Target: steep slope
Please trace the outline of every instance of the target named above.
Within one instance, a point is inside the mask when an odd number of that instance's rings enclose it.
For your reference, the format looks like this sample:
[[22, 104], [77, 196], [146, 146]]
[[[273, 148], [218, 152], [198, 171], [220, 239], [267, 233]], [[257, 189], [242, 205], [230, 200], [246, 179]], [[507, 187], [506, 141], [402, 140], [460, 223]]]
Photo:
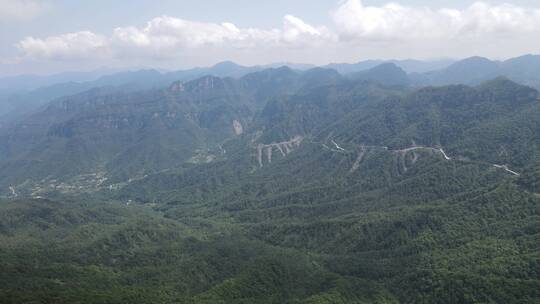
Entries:
[[[331, 174], [340, 174], [346, 177], [353, 173], [375, 176], [385, 172], [389, 174], [382, 181], [389, 182], [407, 172], [423, 159], [434, 159], [465, 165], [473, 165], [486, 172], [497, 172], [504, 176], [515, 175], [540, 162], [538, 149], [540, 141], [535, 130], [539, 128], [538, 112], [540, 108], [537, 91], [514, 83], [506, 79], [499, 78], [477, 87], [455, 86], [422, 89], [409, 93], [387, 89], [371, 83], [347, 83], [325, 86], [292, 96], [277, 98], [270, 101], [255, 118], [243, 136], [222, 146], [229, 152], [227, 160], [208, 167], [212, 174], [232, 173], [238, 178], [249, 173], [270, 170], [283, 162], [289, 164], [293, 159], [299, 161], [298, 168], [291, 171], [300, 174], [297, 180], [305, 182], [303, 166], [322, 168], [327, 164], [329, 170], [318, 169], [312, 172], [319, 180]], [[173, 188], [159, 187], [160, 182], [150, 182], [157, 192], [183, 188], [180, 184], [168, 183]], [[181, 175], [197, 176], [211, 173], [197, 167]], [[141, 192], [129, 187], [124, 194]], [[365, 164], [370, 170], [361, 169]]]
[[[396, 185], [417, 184], [418, 191], [422, 191], [421, 183], [432, 180], [435, 192], [426, 198], [432, 200], [462, 192], [472, 191], [477, 187], [485, 187], [504, 178], [518, 175], [540, 162], [538, 149], [540, 140], [537, 135], [540, 105], [537, 91], [516, 84], [505, 79], [497, 79], [476, 88], [461, 86], [422, 89], [408, 94], [398, 91], [386, 90], [369, 83], [321, 87], [308, 93], [272, 100], [258, 115], [242, 137], [231, 141], [223, 146], [228, 155], [226, 160], [210, 164], [152, 176], [129, 185], [117, 192], [118, 198], [142, 201], [159, 201], [206, 202], [217, 197], [235, 201], [235, 196], [257, 198], [247, 206], [260, 202], [260, 196], [275, 193], [288, 193], [294, 198], [306, 189], [326, 189], [330, 194], [317, 193], [313, 198], [322, 199], [331, 194], [334, 201], [362, 195], [367, 191], [374, 191], [379, 205], [383, 199], [376, 195], [387, 193]], [[450, 176], [445, 170], [454, 171]], [[411, 200], [419, 199], [414, 195]]]
[[[188, 163], [163, 172], [152, 172], [114, 188], [98, 188], [92, 195], [84, 194], [65, 204], [42, 200], [0, 202], [1, 296], [13, 302], [48, 300], [58, 302], [76, 302], [86, 298], [96, 302], [121, 303], [135, 299], [142, 303], [431, 303], [537, 303], [540, 299], [539, 215], [538, 134], [540, 104], [537, 91], [500, 78], [475, 87], [462, 86], [430, 87], [414, 91], [367, 82], [333, 81], [332, 72], [315, 70], [304, 79], [323, 79], [321, 87], [305, 87], [285, 96], [268, 96], [269, 101], [239, 135], [229, 135], [217, 149], [223, 154], [211, 162]], [[187, 114], [186, 109], [210, 109], [224, 105], [249, 105], [254, 92], [250, 87], [267, 88], [266, 83], [206, 77], [195, 82], [176, 82], [166, 91], [159, 91], [162, 97], [142, 106], [145, 96], [93, 96], [60, 102], [50, 118], [56, 120], [75, 110], [74, 120], [81, 121], [79, 106], [87, 108], [86, 114], [118, 107], [135, 117], [157, 112], [164, 99]], [[270, 83], [281, 83], [283, 93], [302, 85], [302, 74], [282, 71], [277, 81], [262, 77]], [[160, 118], [149, 134], [173, 134], [165, 143], [170, 144], [179, 133], [169, 133]], [[155, 140], [136, 147], [137, 151], [152, 146], [152, 155], [165, 151]], [[220, 118], [208, 119], [208, 131], [219, 132], [221, 126], [211, 127]], [[172, 130], [201, 130], [200, 123], [192, 129], [183, 126]], [[59, 128], [57, 133], [69, 135], [71, 128]], [[280, 81], [290, 76], [292, 87]], [[115, 134], [104, 128], [99, 134]], [[106, 200], [108, 204], [96, 204], [95, 200]]]
[[238, 79], [208, 76], [192, 81], [176, 81], [166, 89], [142, 90], [122, 90], [117, 87], [95, 89], [55, 101], [40, 111], [19, 121], [0, 133], [0, 164], [1, 168], [0, 185], [6, 195], [13, 195], [10, 186], [21, 193], [38, 195], [45, 191], [93, 191], [97, 188], [122, 186], [125, 182], [142, 177], [149, 173], [170, 169], [188, 163], [210, 162], [226, 156], [222, 144], [229, 139], [241, 136], [248, 127], [255, 112], [274, 96], [281, 96], [323, 85], [343, 82], [342, 77], [334, 70], [315, 69], [304, 72], [297, 72], [285, 67], [252, 73]]
[[[533, 303], [539, 299], [538, 213], [537, 172], [538, 139], [535, 131], [538, 127], [538, 92], [503, 79], [497, 79], [477, 87], [456, 86], [422, 89], [405, 95], [389, 91], [375, 100], [371, 96], [362, 101], [354, 90], [367, 91], [365, 86], [337, 87], [341, 95], [321, 95], [322, 101], [333, 100], [333, 106], [322, 106], [320, 101], [300, 95], [283, 104], [286, 108], [299, 111], [284, 111], [261, 116], [245, 136], [229, 143], [232, 155], [226, 160], [177, 171], [153, 175], [133, 183], [116, 194], [118, 199], [157, 203], [157, 210], [165, 213], [166, 217], [184, 222], [195, 218], [222, 221], [240, 226], [247, 237], [277, 247], [304, 251], [323, 259], [323, 266], [340, 275], [383, 285], [399, 303], [475, 303], [482, 302], [505, 303]], [[275, 157], [259, 166], [256, 151], [260, 144], [272, 147]], [[280, 154], [279, 146], [286, 149], [290, 133], [303, 138], [289, 153]], [[305, 115], [311, 102], [312, 112], [342, 118], [330, 124], [328, 120], [317, 121], [325, 115]], [[520, 177], [496, 165], [507, 160], [511, 168], [519, 171]], [[507, 155], [497, 153], [498, 145], [506, 145]], [[275, 134], [274, 127], [278, 125], [285, 135]], [[516, 130], [526, 136], [514, 138]], [[334, 114], [345, 109], [348, 114]], [[249, 288], [239, 294], [250, 294]]]
[[540, 55], [526, 55], [506, 60], [502, 62], [501, 67], [505, 75], [513, 80], [526, 85], [532, 86], [540, 90], [540, 78], [538, 74], [538, 69], [540, 69]]
[[28, 89], [19, 89], [5, 95], [0, 98], [0, 122], [4, 124], [14, 121], [18, 118], [38, 110], [42, 106], [55, 99], [65, 96], [77, 94], [94, 88], [107, 87], [111, 88], [117, 86], [119, 91], [148, 89], [163, 86], [162, 74], [155, 70], [141, 70], [130, 72], [121, 72], [108, 75], [104, 75], [96, 79], [85, 81], [76, 81], [77, 79], [45, 85], [37, 87], [29, 86]]
[[80, 93], [94, 88], [109, 87], [120, 87], [119, 90], [130, 90], [135, 91], [165, 88], [174, 81], [188, 81], [209, 75], [217, 77], [241, 77], [252, 72], [263, 70], [263, 67], [246, 67], [230, 62], [223, 62], [207, 68], [198, 68], [169, 72], [160, 72], [156, 70], [141, 70], [120, 72], [96, 76], [92, 79], [91, 75], [67, 74], [55, 75], [48, 77], [16, 77], [4, 79], [0, 79], [0, 88], [5, 87], [4, 94], [0, 94], [0, 125], [9, 123], [24, 115], [33, 112], [54, 99]]
[[504, 78], [500, 78], [475, 88], [460, 86], [421, 89], [403, 99], [389, 100], [377, 106], [371, 111], [359, 111], [329, 127], [324, 134], [334, 133], [334, 137], [360, 145], [372, 145], [387, 146], [391, 149], [405, 148], [415, 144], [430, 147], [443, 147], [448, 154], [456, 158], [486, 161], [497, 164], [510, 164], [524, 169], [529, 164], [538, 161], [538, 153], [537, 148], [538, 138], [535, 131], [538, 127], [537, 115], [540, 105], [538, 101], [538, 92], [533, 89], [518, 85]]
[[[90, 303], [125, 303], [135, 299], [139, 303], [311, 303], [316, 299], [342, 299], [346, 301], [364, 301], [372, 303], [387, 303], [394, 298], [380, 284], [339, 275], [322, 264], [322, 259], [297, 250], [276, 247], [245, 237], [234, 227], [217, 222], [196, 220], [187, 225], [175, 220], [168, 219], [148, 208], [130, 205], [60, 203], [43, 200], [23, 201], [12, 202], [0, 201], [0, 234], [1, 246], [0, 301], [8, 303], [53, 301], [57, 303], [81, 302]], [[27, 245], [33, 247], [32, 254], [26, 250]], [[194, 226], [205, 225], [204, 231]]]
[[11, 129], [5, 131], [1, 137], [2, 173], [2, 184], [21, 184], [29, 179], [40, 184], [52, 183], [54, 187], [61, 187], [60, 182], [50, 181], [85, 175], [93, 176], [89, 182], [102, 183], [105, 178], [122, 180], [173, 167], [201, 154], [204, 159], [216, 157], [207, 152], [225, 139], [238, 135], [238, 129], [245, 125], [253, 113], [249, 98], [235, 88], [231, 80], [209, 77], [205, 77], [179, 86], [175, 84], [168, 89], [133, 93], [111, 93], [106, 90], [98, 89], [56, 101], [44, 110], [20, 122]]

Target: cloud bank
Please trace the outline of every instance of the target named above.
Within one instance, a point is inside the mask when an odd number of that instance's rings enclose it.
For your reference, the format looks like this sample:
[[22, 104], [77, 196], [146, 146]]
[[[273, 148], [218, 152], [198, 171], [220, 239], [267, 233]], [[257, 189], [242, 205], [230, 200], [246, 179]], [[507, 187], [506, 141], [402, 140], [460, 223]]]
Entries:
[[336, 41], [337, 37], [324, 27], [315, 27], [292, 15], [288, 15], [283, 18], [282, 28], [278, 29], [239, 28], [232, 23], [206, 23], [187, 20], [166, 16], [157, 17], [151, 20], [142, 29], [132, 26], [115, 28], [110, 36], [106, 36], [97, 34], [90, 31], [84, 31], [43, 38], [26, 37], [16, 45], [23, 53], [25, 57], [40, 59], [69, 60], [88, 58], [98, 56], [150, 56], [155, 59], [166, 59], [173, 58], [183, 52], [203, 48], [219, 48], [242, 49], [269, 48], [297, 48], [321, 46], [332, 41]]
[[[391, 57], [424, 56], [466, 56], [470, 51], [495, 56], [515, 55], [512, 53], [533, 52], [540, 53], [540, 8], [528, 8], [507, 4], [493, 5], [482, 2], [476, 2], [463, 9], [446, 8], [437, 10], [426, 7], [415, 7], [392, 3], [379, 6], [367, 6], [360, 0], [348, 0], [340, 3], [330, 15], [330, 26], [312, 25], [295, 16], [287, 15], [283, 18], [281, 26], [272, 29], [250, 28], [240, 28], [231, 22], [217, 23], [200, 22], [167, 16], [156, 17], [141, 27], [129, 26], [112, 29], [111, 33], [101, 34], [88, 31], [60, 34], [56, 36], [42, 38], [28, 37], [16, 44], [23, 58], [38, 60], [83, 60], [110, 59], [167, 60], [200, 54], [233, 54], [237, 52], [249, 52], [258, 56], [269, 54], [285, 56], [289, 54], [310, 54], [319, 53], [349, 56]], [[0, 4], [15, 2], [0, 0]], [[29, 5], [30, 1], [21, 1]]]
[[144, 28], [128, 27], [116, 28], [109, 40], [114, 49], [121, 52], [131, 50], [146, 52], [158, 57], [163, 57], [167, 58], [184, 49], [192, 49], [208, 47], [223, 47], [241, 49], [263, 47], [281, 47], [290, 46], [294, 47], [311, 46], [333, 38], [325, 27], [316, 28], [291, 15], [286, 15], [283, 20], [283, 25], [281, 29], [274, 29], [268, 30], [253, 28], [239, 28], [234, 24], [227, 22], [219, 24], [215, 23], [202, 23], [165, 16], [155, 18], [147, 23]]
[[523, 8], [509, 4], [491, 5], [481, 2], [474, 3], [463, 10], [447, 9], [434, 10], [426, 7], [408, 7], [395, 3], [391, 3], [378, 7], [364, 6], [361, 0], [349, 0], [339, 7], [332, 15], [333, 19], [339, 30], [340, 34], [344, 39], [357, 40], [371, 39], [378, 40], [443, 39], [466, 38], [492, 35], [517, 34], [540, 32], [540, 9]]
[[103, 36], [95, 34], [89, 31], [82, 31], [80, 32], [64, 34], [57, 36], [49, 37], [45, 39], [38, 39], [31, 37], [26, 38], [18, 43], [18, 47], [23, 50], [26, 56], [34, 58], [40, 58], [64, 60], [81, 59], [102, 55], [108, 52], [109, 46], [108, 39]]

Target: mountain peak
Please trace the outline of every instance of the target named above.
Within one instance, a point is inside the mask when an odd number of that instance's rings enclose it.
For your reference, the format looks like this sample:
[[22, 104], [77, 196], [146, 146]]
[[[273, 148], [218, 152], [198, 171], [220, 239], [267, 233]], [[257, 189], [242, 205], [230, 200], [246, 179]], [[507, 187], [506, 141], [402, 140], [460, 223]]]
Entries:
[[383, 63], [363, 72], [358, 73], [353, 77], [360, 80], [366, 80], [379, 82], [383, 84], [390, 85], [407, 85], [410, 81], [406, 72], [395, 64], [390, 62], [386, 63]]
[[473, 56], [466, 58], [460, 61], [461, 62], [492, 62], [491, 60], [485, 57], [479, 56]]
[[519, 84], [511, 80], [506, 77], [501, 76], [494, 79], [484, 82], [477, 87], [483, 94], [487, 94], [492, 96], [491, 100], [508, 103], [523, 102], [529, 102], [534, 100], [538, 98], [538, 91], [530, 87]]
[[504, 76], [499, 76], [493, 79], [489, 80], [488, 80], [484, 82], [478, 86], [479, 88], [484, 86], [501, 85], [506, 85], [521, 86], [515, 82]]
[[474, 56], [475, 57], [470, 57], [459, 61], [449, 66], [446, 70], [453, 70], [458, 71], [480, 69], [489, 69], [494, 70], [498, 68], [497, 63], [488, 59], [484, 57]]
[[528, 88], [528, 87], [517, 83], [508, 78], [504, 76], [500, 76], [489, 80], [488, 80], [484, 82], [477, 86], [478, 89], [483, 90], [490, 90], [496, 88], [502, 88], [516, 90], [514, 89], [524, 88]]
[[278, 72], [293, 72], [293, 71], [289, 66], [283, 65], [283, 66], [272, 69]]
[[370, 69], [372, 71], [380, 70], [393, 71], [403, 71], [401, 68], [394, 63], [390, 62], [386, 62], [378, 65]]
[[211, 67], [215, 69], [235, 68], [239, 68], [244, 67], [232, 61], [224, 61], [218, 63]]

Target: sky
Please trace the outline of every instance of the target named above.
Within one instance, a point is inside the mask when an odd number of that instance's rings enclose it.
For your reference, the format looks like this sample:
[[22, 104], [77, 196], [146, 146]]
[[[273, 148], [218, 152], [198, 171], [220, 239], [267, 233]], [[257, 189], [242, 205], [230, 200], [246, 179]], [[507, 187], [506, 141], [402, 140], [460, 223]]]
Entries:
[[224, 60], [231, 60], [244, 65], [267, 64], [277, 62], [324, 64], [332, 62], [356, 62], [368, 59], [419, 59], [462, 58], [479, 55], [495, 59], [503, 59], [530, 53], [540, 54], [540, 0], [475, 1], [455, 0], [396, 0], [391, 2], [379, 0], [280, 0], [264, 1], [242, 0], [128, 0], [0, 0], [0, 76], [32, 73], [37, 74], [50, 74], [65, 71], [82, 71], [103, 68], [128, 69], [143, 68], [178, 69], [211, 65]]

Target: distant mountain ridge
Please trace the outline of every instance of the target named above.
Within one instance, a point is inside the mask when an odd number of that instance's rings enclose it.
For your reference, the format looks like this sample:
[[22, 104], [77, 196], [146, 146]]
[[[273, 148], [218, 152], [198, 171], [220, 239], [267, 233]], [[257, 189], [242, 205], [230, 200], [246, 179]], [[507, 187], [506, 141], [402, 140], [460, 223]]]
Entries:
[[408, 73], [424, 73], [445, 68], [455, 62], [455, 60], [447, 59], [440, 60], [429, 60], [425, 61], [417, 60], [371, 60], [361, 61], [357, 63], [334, 63], [323, 66], [326, 68], [334, 69], [340, 73], [345, 74], [355, 73], [367, 70], [386, 63], [392, 63], [399, 67]]
[[420, 85], [436, 85], [459, 84], [470, 84], [475, 85], [498, 76], [503, 76], [520, 83], [538, 88], [540, 88], [540, 77], [537, 72], [540, 68], [540, 55], [526, 55], [519, 57], [510, 59], [503, 61], [494, 61], [481, 57], [471, 57], [457, 62], [444, 69], [427, 73], [420, 75], [415, 75], [417, 78], [415, 82]]
[[[155, 88], [165, 88], [175, 81], [188, 81], [207, 75], [222, 77], [240, 78], [248, 74], [272, 68], [278, 68], [279, 65], [256, 66], [246, 67], [229, 61], [225, 61], [208, 68], [196, 68], [182, 71], [162, 72], [155, 70], [144, 70], [125, 72], [103, 75], [96, 79], [83, 81], [99, 76], [99, 72], [91, 73], [73, 73], [54, 75], [48, 78], [44, 77], [24, 76], [0, 79], [0, 128], [21, 116], [32, 112], [53, 99], [79, 93], [93, 88], [109, 86], [118, 86], [120, 91], [133, 90], [143, 90]], [[354, 64], [331, 64], [321, 67], [328, 70], [335, 70], [343, 76], [357, 78], [364, 78], [389, 84], [409, 85], [417, 87], [432, 85], [440, 85], [459, 84], [476, 85], [482, 82], [499, 76], [503, 76], [517, 82], [540, 89], [540, 77], [537, 72], [540, 68], [540, 55], [526, 55], [502, 61], [494, 61], [481, 57], [473, 57], [458, 61], [446, 60], [427, 61], [409, 60], [372, 60], [364, 61]], [[298, 71], [312, 69], [312, 65], [287, 63], [283, 64]], [[392, 72], [382, 72], [383, 67], [390, 68], [390, 64], [401, 69], [405, 74], [396, 69]], [[79, 81], [59, 82], [70, 77]], [[376, 69], [380, 72], [382, 77], [375, 76]], [[31, 84], [20, 84], [26, 81]]]
[[[384, 63], [360, 72], [343, 75], [332, 69], [317, 68], [301, 71], [286, 67], [257, 70], [240, 77], [203, 76], [188, 80], [178, 79], [158, 88], [154, 82], [139, 85], [102, 86], [52, 100], [0, 131], [0, 302], [98, 303], [218, 303], [386, 303], [505, 303], [512, 304], [537, 303], [540, 299], [540, 217], [540, 104], [539, 91], [500, 76], [475, 85], [420, 86], [412, 75], [394, 63]], [[437, 73], [432, 80], [479, 82], [483, 77], [499, 74], [500, 64], [473, 57]], [[240, 70], [226, 62], [218, 70], [234, 74]], [[505, 66], [515, 67], [530, 61], [526, 58]], [[156, 73], [142, 70], [139, 80]], [[534, 74], [519, 69], [524, 80]], [[465, 72], [471, 77], [450, 78]]]
[[[171, 83], [178, 80], [186, 81], [191, 80], [207, 75], [213, 75], [219, 77], [240, 77], [251, 72], [263, 69], [259, 67], [245, 67], [229, 62], [223, 62], [209, 68], [196, 68], [188, 70], [162, 73], [156, 70], [143, 70], [123, 72], [105, 75], [91, 81], [69, 82], [58, 82], [42, 87], [12, 93], [0, 94], [0, 127], [2, 122], [2, 117], [7, 121], [11, 121], [15, 118], [35, 110], [53, 99], [86, 91], [93, 88], [112, 86], [121, 86], [123, 91], [127, 89], [136, 90], [142, 90], [167, 87]], [[16, 78], [4, 79], [6, 86], [9, 86], [9, 81]], [[0, 79], [0, 88], [2, 85], [2, 79]]]
[[317, 68], [303, 72], [295, 71], [287, 67], [272, 68], [248, 74], [240, 78], [207, 76], [188, 81], [175, 81], [167, 87], [143, 90], [130, 87], [101, 87], [55, 100], [27, 117], [22, 118], [0, 131], [0, 166], [5, 174], [0, 174], [0, 183], [19, 183], [30, 178], [35, 182], [43, 183], [53, 176], [69, 179], [85, 174], [93, 174], [93, 182], [99, 176], [118, 181], [143, 176], [148, 173], [177, 167], [185, 163], [196, 163], [212, 161], [220, 156], [220, 144], [243, 133], [248, 128], [255, 113], [271, 99], [320, 86], [337, 84], [346, 80], [335, 71]]
[[391, 85], [397, 85], [406, 86], [410, 84], [410, 80], [406, 72], [395, 64], [393, 63], [383, 63], [365, 71], [357, 72], [351, 74], [348, 76], [354, 79], [363, 80], [374, 81], [382, 84]]

